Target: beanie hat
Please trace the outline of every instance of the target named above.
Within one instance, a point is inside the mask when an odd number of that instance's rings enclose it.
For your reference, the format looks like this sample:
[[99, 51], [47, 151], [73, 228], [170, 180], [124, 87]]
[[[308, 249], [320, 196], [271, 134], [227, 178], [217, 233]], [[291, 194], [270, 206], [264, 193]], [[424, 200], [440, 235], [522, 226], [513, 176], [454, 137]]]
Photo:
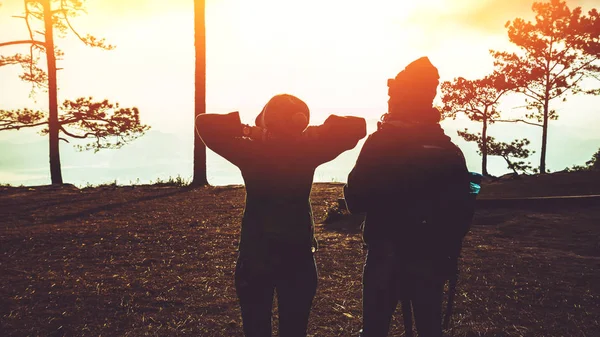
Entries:
[[255, 123], [257, 126], [265, 128], [276, 134], [300, 134], [306, 129], [309, 123], [310, 116], [310, 112], [306, 103], [300, 99], [292, 95], [286, 94], [281, 94], [272, 97], [264, 107], [261, 112], [256, 118]]
[[439, 77], [438, 69], [434, 66], [427, 57], [422, 57], [407, 65], [404, 70], [398, 73], [395, 79], [390, 79], [388, 82], [389, 92], [390, 96], [408, 86], [414, 87], [416, 83], [420, 86], [427, 85], [437, 88]]
[[[390, 102], [395, 101], [400, 98], [404, 101], [406, 98], [413, 99], [417, 97], [421, 97], [426, 101], [431, 100], [431, 104], [435, 97], [436, 91], [439, 84], [439, 75], [438, 70], [430, 61], [427, 57], [422, 57], [407, 65], [404, 70], [398, 73], [396, 77], [388, 80], [388, 93], [390, 97]], [[438, 123], [440, 119], [440, 112], [436, 109], [429, 106], [406, 106], [400, 110], [390, 114], [389, 118], [400, 119], [429, 123]]]

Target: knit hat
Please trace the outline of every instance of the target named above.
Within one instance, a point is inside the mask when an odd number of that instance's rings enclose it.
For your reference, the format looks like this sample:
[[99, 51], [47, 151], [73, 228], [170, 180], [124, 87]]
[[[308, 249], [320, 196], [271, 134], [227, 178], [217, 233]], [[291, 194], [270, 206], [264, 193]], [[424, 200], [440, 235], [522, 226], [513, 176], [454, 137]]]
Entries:
[[390, 79], [388, 82], [389, 92], [390, 96], [395, 93], [402, 90], [407, 86], [414, 87], [416, 84], [420, 86], [431, 86], [437, 88], [439, 77], [438, 69], [433, 65], [427, 57], [422, 57], [408, 64], [403, 71], [398, 73], [395, 79]]
[[440, 112], [436, 109], [431, 107], [430, 103], [433, 103], [439, 83], [439, 74], [437, 69], [430, 61], [427, 57], [422, 57], [407, 65], [404, 70], [398, 73], [396, 77], [388, 80], [388, 93], [390, 97], [390, 114], [389, 118], [428, 123], [438, 123], [440, 119]]
[[272, 97], [264, 107], [261, 112], [256, 118], [255, 123], [256, 125], [267, 129], [275, 134], [299, 134], [303, 132], [309, 124], [310, 114], [309, 109], [306, 103], [300, 99], [292, 95], [286, 94], [281, 94]]

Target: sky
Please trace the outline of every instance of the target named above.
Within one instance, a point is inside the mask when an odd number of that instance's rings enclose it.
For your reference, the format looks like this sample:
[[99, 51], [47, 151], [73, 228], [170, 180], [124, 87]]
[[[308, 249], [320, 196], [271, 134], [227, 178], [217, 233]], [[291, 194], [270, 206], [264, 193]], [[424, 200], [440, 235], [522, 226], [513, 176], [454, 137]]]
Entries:
[[[309, 105], [313, 124], [323, 121], [329, 114], [356, 115], [375, 120], [387, 110], [387, 79], [394, 76], [414, 59], [427, 55], [438, 68], [442, 81], [461, 76], [474, 79], [486, 75], [493, 67], [489, 49], [505, 50], [510, 48], [504, 23], [517, 17], [531, 18], [530, 2], [521, 0], [431, 0], [409, 1], [387, 0], [206, 0], [207, 59], [207, 113], [239, 111], [244, 122], [250, 123], [271, 96], [286, 92], [302, 98]], [[86, 47], [71, 35], [56, 42], [66, 55], [59, 62], [59, 101], [84, 96], [117, 101], [123, 106], [138, 106], [143, 120], [155, 130], [169, 133], [190, 134], [193, 130], [194, 53], [193, 44], [193, 2], [189, 0], [90, 0], [86, 2], [87, 13], [72, 21], [77, 30], [107, 39], [117, 49], [106, 51]], [[576, 154], [568, 151], [549, 153], [549, 167], [558, 155], [565, 156], [555, 168], [567, 162], [581, 164], [600, 146], [600, 137], [595, 129], [600, 123], [597, 97], [572, 97], [565, 103], [555, 104], [562, 118], [552, 124], [551, 134], [568, 134], [574, 147], [581, 139], [587, 146]], [[45, 94], [40, 92], [31, 97], [31, 88], [17, 78], [20, 68], [3, 66], [0, 70], [0, 110], [27, 107], [45, 109]], [[22, 13], [22, 0], [0, 0], [0, 41], [27, 38], [27, 32], [22, 20], [11, 16]], [[505, 141], [521, 136], [521, 132], [538, 139], [539, 130], [512, 126], [495, 126], [495, 137]], [[517, 114], [524, 101], [519, 96], [502, 101], [506, 115]], [[598, 4], [597, 0], [569, 0], [569, 6], [588, 9]], [[460, 118], [445, 124], [457, 128], [478, 126]], [[23, 46], [0, 48], [1, 55], [28, 51]], [[0, 142], [21, 139], [19, 132], [3, 132]], [[548, 147], [561, 147], [560, 138], [554, 137]], [[540, 144], [532, 139], [532, 147]]]

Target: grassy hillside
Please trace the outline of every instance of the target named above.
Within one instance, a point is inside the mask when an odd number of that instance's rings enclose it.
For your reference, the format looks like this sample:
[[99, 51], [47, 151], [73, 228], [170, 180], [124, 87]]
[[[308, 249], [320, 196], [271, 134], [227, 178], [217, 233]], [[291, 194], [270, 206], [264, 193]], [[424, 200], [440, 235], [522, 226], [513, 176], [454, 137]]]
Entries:
[[516, 179], [508, 177], [495, 181], [486, 179], [482, 185], [481, 198], [529, 197], [556, 196], [583, 195], [600, 195], [600, 171], [584, 171], [582, 172], [560, 172], [546, 175], [520, 176]]
[[[240, 313], [234, 288], [233, 275], [244, 195], [242, 187], [192, 188], [143, 186], [139, 187], [104, 187], [79, 190], [74, 188], [0, 188], [0, 336], [42, 335], [47, 336], [242, 336]], [[600, 206], [586, 209], [575, 208], [540, 212], [493, 210], [479, 212], [465, 244], [451, 336], [592, 336], [599, 331], [600, 311]], [[319, 286], [310, 321], [309, 336], [353, 336], [359, 330], [361, 322], [361, 275], [364, 256], [360, 231], [317, 224], [316, 233], [321, 248], [316, 255], [319, 272]], [[340, 184], [317, 184], [313, 190], [312, 198], [316, 217], [319, 223], [341, 195]], [[402, 336], [401, 316], [398, 312], [394, 320], [390, 336]]]

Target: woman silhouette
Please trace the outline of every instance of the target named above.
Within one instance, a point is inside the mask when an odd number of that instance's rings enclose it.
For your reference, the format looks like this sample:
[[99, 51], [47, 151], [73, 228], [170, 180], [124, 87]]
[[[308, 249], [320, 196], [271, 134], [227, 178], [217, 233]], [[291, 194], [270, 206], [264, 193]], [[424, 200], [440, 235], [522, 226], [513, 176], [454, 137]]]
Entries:
[[313, 254], [317, 249], [311, 205], [309, 199], [315, 169], [320, 165], [333, 159], [343, 152], [356, 146], [357, 142], [366, 135], [366, 124], [364, 119], [355, 117], [343, 117], [332, 115], [321, 125], [308, 127], [310, 115], [308, 105], [293, 95], [283, 94], [272, 97], [255, 120], [256, 126], [243, 125], [237, 112], [222, 115], [216, 114], [200, 115], [198, 131], [206, 146], [238, 167], [241, 171], [246, 186], [246, 204], [242, 221], [241, 236], [235, 275], [236, 292], [240, 301], [244, 330], [246, 337], [271, 336], [271, 321], [273, 297], [276, 289], [279, 312], [279, 331], [281, 337], [306, 336], [309, 314], [317, 284], [317, 272]]

